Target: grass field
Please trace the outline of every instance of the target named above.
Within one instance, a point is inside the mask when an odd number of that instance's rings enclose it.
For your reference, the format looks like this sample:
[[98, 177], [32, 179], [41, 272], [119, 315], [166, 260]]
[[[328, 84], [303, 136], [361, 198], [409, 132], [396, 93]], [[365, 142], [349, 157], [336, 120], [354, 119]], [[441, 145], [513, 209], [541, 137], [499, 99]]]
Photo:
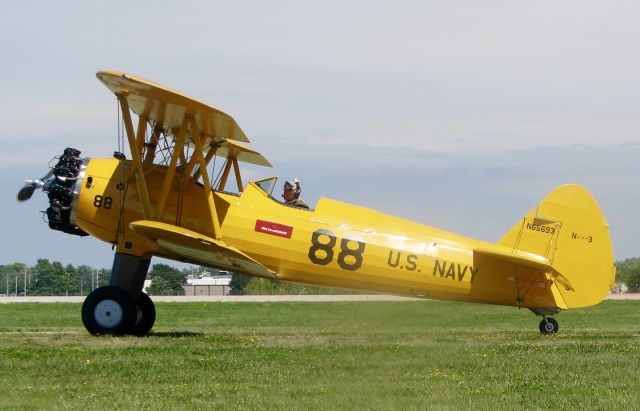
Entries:
[[429, 301], [403, 302], [243, 303], [157, 303], [158, 322], [149, 337], [92, 337], [85, 332], [79, 318], [80, 304], [0, 304], [0, 409], [341, 409], [638, 409], [640, 405], [640, 301], [607, 301], [595, 307], [559, 314], [560, 334], [543, 337], [538, 330], [539, 319], [528, 311], [502, 307]]

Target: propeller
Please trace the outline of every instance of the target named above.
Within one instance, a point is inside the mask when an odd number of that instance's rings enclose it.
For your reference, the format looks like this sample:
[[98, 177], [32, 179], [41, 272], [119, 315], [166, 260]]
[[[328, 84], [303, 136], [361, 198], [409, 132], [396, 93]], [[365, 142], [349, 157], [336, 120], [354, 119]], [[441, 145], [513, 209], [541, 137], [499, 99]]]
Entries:
[[36, 189], [41, 189], [45, 184], [45, 182], [53, 176], [53, 168], [43, 177], [39, 179], [31, 180], [26, 180], [24, 185], [19, 191], [17, 195], [17, 201], [22, 202], [27, 200], [31, 198], [33, 194]]

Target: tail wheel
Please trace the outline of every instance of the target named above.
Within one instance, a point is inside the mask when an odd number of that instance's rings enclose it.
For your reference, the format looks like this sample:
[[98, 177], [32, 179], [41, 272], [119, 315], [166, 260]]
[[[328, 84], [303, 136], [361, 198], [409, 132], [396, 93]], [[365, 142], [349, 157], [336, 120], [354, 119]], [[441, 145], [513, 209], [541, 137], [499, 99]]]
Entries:
[[137, 314], [135, 323], [132, 329], [128, 333], [138, 336], [144, 336], [151, 330], [154, 324], [156, 316], [156, 313], [154, 304], [148, 295], [142, 292], [136, 304], [136, 308]]
[[111, 286], [105, 286], [95, 290], [85, 299], [82, 309], [82, 320], [85, 327], [91, 334], [96, 335], [102, 334], [121, 335], [129, 332], [134, 327], [136, 320], [136, 308], [134, 303], [129, 294], [119, 287]]
[[550, 317], [544, 317], [542, 321], [541, 321], [539, 325], [539, 329], [541, 333], [546, 335], [547, 334], [557, 333], [559, 328], [558, 322], [554, 319]]

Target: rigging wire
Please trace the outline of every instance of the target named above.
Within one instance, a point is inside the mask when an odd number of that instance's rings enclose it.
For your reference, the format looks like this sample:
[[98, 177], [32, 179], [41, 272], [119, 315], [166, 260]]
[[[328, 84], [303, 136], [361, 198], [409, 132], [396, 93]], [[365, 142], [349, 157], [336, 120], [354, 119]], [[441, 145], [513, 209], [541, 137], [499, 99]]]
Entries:
[[[212, 187], [210, 188], [214, 189], [214, 187], [218, 186], [218, 184], [221, 178], [221, 175], [224, 169], [224, 167], [221, 167], [217, 174], [215, 179], [212, 182]], [[214, 155], [212, 164], [213, 164], [212, 168], [212, 172], [211, 174], [213, 177], [215, 170], [215, 163], [218, 156], [216, 155]]]

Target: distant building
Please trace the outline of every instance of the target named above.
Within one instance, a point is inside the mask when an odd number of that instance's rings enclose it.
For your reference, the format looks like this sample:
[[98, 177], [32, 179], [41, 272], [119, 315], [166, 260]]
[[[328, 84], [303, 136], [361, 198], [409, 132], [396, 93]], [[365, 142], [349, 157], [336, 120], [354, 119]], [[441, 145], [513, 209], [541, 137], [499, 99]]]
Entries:
[[147, 289], [151, 284], [152, 280], [148, 279], [145, 279], [142, 290], [144, 293], [148, 293], [147, 290]]
[[222, 295], [228, 295], [230, 290], [231, 275], [222, 275], [213, 277], [209, 276], [196, 278], [192, 277], [187, 278], [187, 284], [182, 286], [185, 291], [185, 295], [190, 296]]

